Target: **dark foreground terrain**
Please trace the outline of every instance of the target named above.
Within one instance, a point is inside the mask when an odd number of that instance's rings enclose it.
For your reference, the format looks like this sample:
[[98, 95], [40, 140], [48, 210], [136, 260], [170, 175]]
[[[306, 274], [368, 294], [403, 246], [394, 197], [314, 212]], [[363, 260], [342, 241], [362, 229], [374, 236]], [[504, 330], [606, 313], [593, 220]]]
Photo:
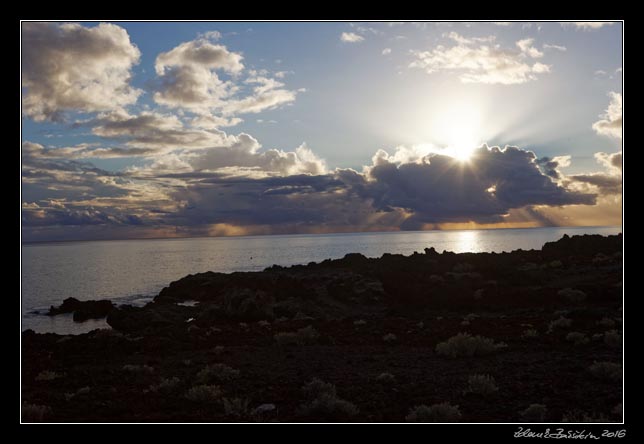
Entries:
[[74, 422], [221, 422], [244, 421], [312, 422], [325, 421], [362, 422], [622, 422], [622, 236], [584, 236], [567, 237], [544, 246], [542, 250], [471, 254], [438, 253], [432, 249], [411, 256], [385, 255], [377, 260], [349, 254], [343, 259], [287, 268], [272, 267], [262, 272], [191, 275], [173, 283], [143, 308], [69, 302], [66, 307], [79, 312], [78, 320], [106, 314], [112, 329], [74, 336], [22, 333], [22, 381], [23, 421]]

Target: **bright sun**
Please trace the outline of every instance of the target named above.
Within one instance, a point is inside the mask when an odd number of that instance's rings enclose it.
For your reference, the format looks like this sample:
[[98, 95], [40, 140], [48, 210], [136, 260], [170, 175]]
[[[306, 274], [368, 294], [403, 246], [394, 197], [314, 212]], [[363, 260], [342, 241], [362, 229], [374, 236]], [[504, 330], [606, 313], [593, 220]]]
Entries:
[[443, 148], [442, 153], [443, 153], [461, 161], [468, 161], [477, 147], [481, 145], [482, 141], [481, 115], [475, 107], [467, 106], [455, 106], [443, 111], [440, 116], [434, 121], [433, 130], [433, 134], [437, 141]]

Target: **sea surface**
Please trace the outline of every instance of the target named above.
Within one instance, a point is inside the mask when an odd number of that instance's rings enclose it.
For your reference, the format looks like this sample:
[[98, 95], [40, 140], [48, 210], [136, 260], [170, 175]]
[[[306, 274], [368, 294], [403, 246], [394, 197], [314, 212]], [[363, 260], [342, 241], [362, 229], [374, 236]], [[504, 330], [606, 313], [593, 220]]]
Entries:
[[51, 305], [59, 305], [66, 297], [74, 297], [80, 300], [110, 299], [119, 304], [142, 305], [151, 300], [164, 286], [189, 274], [209, 271], [224, 272], [261, 270], [274, 264], [286, 266], [339, 258], [348, 253], [361, 253], [369, 257], [379, 257], [386, 253], [411, 254], [415, 251], [422, 252], [424, 248], [433, 247], [438, 251], [469, 252], [500, 252], [521, 249], [540, 249], [545, 242], [557, 240], [565, 234], [618, 234], [622, 227], [595, 227], [549, 228], [369, 233], [232, 237], [75, 242], [26, 244], [22, 248], [21, 273], [22, 329], [63, 334], [80, 334], [94, 329], [109, 327], [103, 319], [74, 324], [69, 314], [52, 317], [44, 315]]

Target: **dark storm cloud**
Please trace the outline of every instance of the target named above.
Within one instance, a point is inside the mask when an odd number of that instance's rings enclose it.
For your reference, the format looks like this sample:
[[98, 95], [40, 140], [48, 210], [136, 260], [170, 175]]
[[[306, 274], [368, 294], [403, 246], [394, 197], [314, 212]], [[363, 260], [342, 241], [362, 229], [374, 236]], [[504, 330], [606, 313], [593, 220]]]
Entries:
[[[462, 162], [441, 154], [430, 154], [413, 162], [403, 163], [381, 150], [374, 158], [374, 164], [360, 172], [349, 169], [337, 169], [333, 173], [317, 175], [303, 174], [260, 176], [232, 176], [225, 172], [194, 171], [174, 174], [149, 170], [145, 177], [125, 173], [112, 177], [91, 171], [90, 164], [68, 164], [58, 159], [43, 159], [32, 154], [42, 148], [30, 146], [28, 150], [25, 180], [34, 182], [28, 185], [26, 202], [23, 223], [27, 226], [68, 225], [125, 226], [139, 225], [169, 227], [186, 234], [208, 231], [207, 227], [222, 224], [238, 227], [264, 227], [262, 232], [273, 233], [333, 230], [406, 229], [422, 229], [424, 225], [457, 222], [491, 223], [501, 221], [510, 210], [534, 205], [553, 206], [595, 203], [596, 195], [570, 191], [557, 184], [543, 171], [544, 161], [538, 161], [532, 152], [510, 147], [505, 149], [482, 147], [476, 150], [469, 162]], [[611, 183], [598, 183], [598, 178], [575, 176], [567, 182], [594, 181], [596, 186], [607, 188]], [[34, 162], [54, 162], [39, 169], [34, 167]], [[44, 200], [43, 195], [59, 201], [51, 203]], [[54, 192], [45, 188], [53, 183]], [[100, 208], [92, 205], [96, 201], [100, 202]], [[80, 171], [66, 171], [75, 168]]]
[[474, 152], [470, 161], [463, 163], [450, 157], [436, 154], [425, 157], [422, 162], [397, 165], [388, 161], [381, 162], [370, 169], [369, 175], [372, 180], [361, 188], [363, 195], [372, 195], [376, 208], [401, 207], [413, 213], [418, 220], [430, 223], [462, 221], [488, 222], [497, 220], [511, 209], [531, 205], [547, 205], [594, 204], [595, 195], [570, 192], [555, 183], [539, 169], [535, 156], [532, 152], [510, 147], [503, 150], [497, 147], [489, 148], [483, 146]]
[[32, 227], [58, 225], [102, 225], [106, 224], [127, 225], [139, 225], [143, 224], [142, 220], [137, 216], [133, 215], [115, 215], [91, 208], [85, 209], [60, 208], [52, 207], [47, 208], [35, 207], [23, 208], [22, 215], [22, 221], [23, 225]]
[[556, 184], [540, 170], [533, 153], [510, 147], [504, 149], [481, 147], [475, 154], [470, 163], [463, 163], [447, 156], [431, 154], [418, 163], [397, 164], [381, 158], [363, 174], [350, 170], [337, 170], [332, 174], [318, 176], [300, 175], [257, 179], [249, 178], [229, 178], [219, 175], [206, 178], [192, 174], [193, 182], [186, 187], [176, 190], [175, 198], [188, 203], [175, 216], [187, 225], [213, 223], [276, 225], [288, 223], [367, 225], [381, 222], [384, 216], [405, 228], [419, 228], [425, 223], [438, 223], [460, 221], [472, 221], [484, 223], [499, 221], [510, 209], [533, 205], [545, 205], [594, 204], [596, 195], [571, 192]]

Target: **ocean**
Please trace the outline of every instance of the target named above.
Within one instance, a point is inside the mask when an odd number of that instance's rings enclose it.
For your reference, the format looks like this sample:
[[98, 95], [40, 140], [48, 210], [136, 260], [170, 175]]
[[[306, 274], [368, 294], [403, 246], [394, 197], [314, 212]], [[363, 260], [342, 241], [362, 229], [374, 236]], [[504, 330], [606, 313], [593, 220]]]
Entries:
[[141, 305], [151, 300], [164, 286], [189, 274], [209, 271], [224, 272], [261, 270], [274, 264], [286, 266], [339, 258], [348, 253], [361, 253], [369, 257], [379, 257], [386, 253], [411, 254], [415, 251], [422, 252], [424, 248], [433, 247], [438, 251], [469, 252], [499, 252], [520, 249], [540, 249], [545, 242], [557, 240], [565, 234], [618, 234], [622, 227], [549, 227], [546, 228], [368, 233], [231, 237], [74, 242], [28, 244], [22, 245], [21, 279], [22, 330], [32, 329], [38, 332], [53, 332], [61, 334], [81, 334], [96, 328], [108, 328], [103, 319], [74, 324], [69, 314], [52, 317], [44, 315], [51, 305], [59, 305], [66, 297], [74, 297], [80, 300], [110, 299], [119, 304]]

